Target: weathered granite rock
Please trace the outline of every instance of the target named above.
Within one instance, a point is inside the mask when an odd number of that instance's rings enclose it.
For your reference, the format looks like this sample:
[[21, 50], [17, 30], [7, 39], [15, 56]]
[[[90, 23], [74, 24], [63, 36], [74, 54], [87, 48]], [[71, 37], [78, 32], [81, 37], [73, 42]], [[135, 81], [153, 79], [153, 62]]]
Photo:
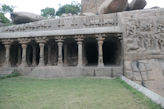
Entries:
[[125, 11], [126, 10], [128, 5], [128, 1], [126, 0], [105, 0], [101, 5], [99, 8], [99, 14], [104, 14], [118, 12]]
[[[100, 7], [100, 5], [106, 0], [81, 0], [82, 12], [82, 13], [92, 13], [96, 14], [98, 11], [98, 7]], [[89, 14], [87, 14], [87, 15], [88, 15]]]
[[81, 1], [82, 5], [82, 13], [87, 13], [86, 15], [88, 15], [88, 13], [98, 14], [105, 14], [109, 13], [120, 12], [126, 10], [126, 9], [128, 5], [128, 1], [126, 0], [83, 0]]
[[97, 15], [95, 13], [87, 12], [86, 13], [82, 13], [81, 16], [90, 16]]
[[147, 4], [146, 0], [134, 0], [129, 4], [128, 9], [128, 10], [132, 10], [143, 9]]
[[21, 24], [26, 23], [33, 22], [37, 21], [42, 20], [45, 18], [41, 16], [36, 14], [25, 12], [13, 12], [15, 13], [11, 13], [11, 18], [13, 23], [16, 24]]

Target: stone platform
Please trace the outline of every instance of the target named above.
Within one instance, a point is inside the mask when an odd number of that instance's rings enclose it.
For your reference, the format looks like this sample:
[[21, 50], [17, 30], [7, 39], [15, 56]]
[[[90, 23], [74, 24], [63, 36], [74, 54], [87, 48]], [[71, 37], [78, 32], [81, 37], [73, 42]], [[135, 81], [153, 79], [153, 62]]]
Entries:
[[106, 77], [115, 77], [119, 76], [123, 74], [123, 70], [122, 67], [118, 66], [119, 67], [106, 67], [102, 68], [92, 67], [85, 67], [81, 68], [73, 67], [64, 67], [60, 68], [62, 67], [52, 66], [46, 66], [44, 67], [37, 67], [33, 69], [31, 73], [25, 73], [26, 76], [41, 78], [57, 78], [68, 77], [72, 77], [89, 76]]

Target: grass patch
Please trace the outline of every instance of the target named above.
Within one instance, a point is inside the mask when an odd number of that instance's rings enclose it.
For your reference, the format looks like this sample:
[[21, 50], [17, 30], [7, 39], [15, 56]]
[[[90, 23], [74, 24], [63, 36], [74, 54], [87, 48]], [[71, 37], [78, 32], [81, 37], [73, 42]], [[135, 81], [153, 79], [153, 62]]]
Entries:
[[0, 81], [0, 109], [161, 109], [160, 107], [155, 104], [151, 102], [151, 100], [146, 97], [142, 94], [138, 92], [119, 79], [109, 79], [87, 78], [68, 78], [48, 80], [34, 79], [22, 77], [18, 77], [14, 78], [9, 78], [1, 80]]

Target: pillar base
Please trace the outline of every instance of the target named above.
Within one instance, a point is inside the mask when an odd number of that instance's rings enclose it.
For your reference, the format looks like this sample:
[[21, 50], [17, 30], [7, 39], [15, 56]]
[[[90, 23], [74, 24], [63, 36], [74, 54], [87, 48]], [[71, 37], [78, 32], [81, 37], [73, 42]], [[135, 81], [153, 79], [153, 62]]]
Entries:
[[84, 66], [80, 65], [77, 65], [78, 68], [82, 68]]
[[21, 64], [20, 67], [26, 67], [28, 65], [26, 64]]
[[104, 64], [102, 63], [100, 64], [98, 64], [98, 66], [99, 68], [104, 67]]
[[45, 64], [41, 63], [37, 66], [41, 67], [44, 66], [44, 65]]

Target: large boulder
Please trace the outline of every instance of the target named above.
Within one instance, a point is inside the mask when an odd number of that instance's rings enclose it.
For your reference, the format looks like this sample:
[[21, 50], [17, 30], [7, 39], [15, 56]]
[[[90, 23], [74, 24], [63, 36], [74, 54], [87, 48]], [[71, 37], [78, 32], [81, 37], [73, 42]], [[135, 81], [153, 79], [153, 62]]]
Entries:
[[98, 10], [98, 13], [101, 14], [105, 14], [117, 12], [125, 11], [127, 8], [128, 4], [128, 0], [105, 0], [101, 5]]
[[144, 9], [144, 8], [147, 4], [146, 0], [134, 0], [129, 4], [128, 9], [129, 10], [133, 10]]
[[82, 8], [81, 11], [83, 13], [87, 13], [88, 16], [88, 13], [92, 13], [96, 14], [98, 11], [98, 9], [100, 6], [105, 0], [81, 0], [81, 4]]
[[33, 22], [37, 21], [42, 20], [45, 18], [39, 15], [27, 12], [13, 12], [15, 13], [11, 13], [11, 18], [13, 23], [16, 24], [20, 24]]
[[84, 13], [81, 13], [81, 16], [93, 16], [97, 14], [95, 13], [88, 12]]

